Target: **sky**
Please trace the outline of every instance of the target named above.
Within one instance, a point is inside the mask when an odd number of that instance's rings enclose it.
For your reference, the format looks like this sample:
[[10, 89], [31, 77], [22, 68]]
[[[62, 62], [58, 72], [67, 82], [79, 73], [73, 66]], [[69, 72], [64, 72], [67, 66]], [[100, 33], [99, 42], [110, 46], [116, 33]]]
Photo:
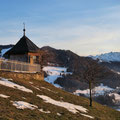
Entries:
[[70, 50], [81, 56], [93, 55], [110, 52], [120, 52], [120, 0], [0, 0], [0, 45], [15, 44], [17, 43], [19, 39], [23, 36], [23, 21], [26, 25], [26, 36], [34, 42], [37, 46], [41, 47], [46, 46], [50, 46], [55, 48], [60, 49]]

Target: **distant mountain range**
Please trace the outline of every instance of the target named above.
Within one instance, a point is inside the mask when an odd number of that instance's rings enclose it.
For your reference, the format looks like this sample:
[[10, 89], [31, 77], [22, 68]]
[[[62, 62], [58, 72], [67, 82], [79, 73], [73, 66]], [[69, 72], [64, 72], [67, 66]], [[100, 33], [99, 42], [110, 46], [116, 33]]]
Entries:
[[96, 60], [99, 59], [101, 63], [102, 62], [120, 62], [120, 52], [111, 52], [107, 53], [94, 56], [88, 56], [91, 57]]
[[93, 56], [88, 56], [90, 57], [94, 59], [94, 60], [98, 60], [100, 64], [105, 66], [109, 68], [114, 71], [119, 72], [120, 72], [120, 52], [111, 52], [107, 53], [99, 55]]

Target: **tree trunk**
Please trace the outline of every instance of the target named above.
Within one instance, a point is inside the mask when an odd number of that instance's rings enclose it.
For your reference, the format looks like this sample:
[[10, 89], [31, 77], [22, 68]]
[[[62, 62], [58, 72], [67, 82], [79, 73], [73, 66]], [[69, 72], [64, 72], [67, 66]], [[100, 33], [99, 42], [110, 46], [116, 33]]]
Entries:
[[90, 96], [89, 101], [90, 99], [90, 107], [92, 107], [92, 84], [90, 80], [89, 83]]

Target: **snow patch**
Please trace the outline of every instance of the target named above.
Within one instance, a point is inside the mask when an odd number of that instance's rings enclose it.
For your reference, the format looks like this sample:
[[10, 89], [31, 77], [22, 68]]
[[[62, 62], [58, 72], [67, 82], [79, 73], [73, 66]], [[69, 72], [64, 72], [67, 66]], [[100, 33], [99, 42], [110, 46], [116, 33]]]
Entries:
[[20, 90], [26, 92], [34, 93], [33, 92], [33, 91], [24, 87], [25, 86], [21, 86], [8, 80], [9, 79], [1, 78], [0, 79], [0, 84], [5, 86], [9, 87]]
[[61, 86], [57, 84], [53, 83], [56, 81], [54, 80], [58, 80], [56, 79], [62, 77], [62, 75], [73, 74], [71, 72], [67, 72], [67, 68], [61, 67], [57, 67], [47, 66], [43, 68], [43, 72], [44, 71], [49, 75], [45, 78], [45, 82], [46, 80], [47, 82], [52, 84], [57, 87], [61, 88]]
[[47, 113], [52, 113], [49, 111], [44, 111], [43, 109], [39, 109], [40, 112]]
[[56, 114], [59, 116], [61, 116], [61, 114], [59, 113]]
[[39, 88], [32, 85], [32, 87], [40, 91], [41, 91]]
[[11, 97], [3, 94], [0, 94], [0, 97], [5, 98]]
[[107, 94], [111, 97], [112, 97], [112, 101], [117, 105], [120, 105], [120, 95], [117, 93], [109, 93], [111, 94]]
[[109, 96], [114, 96], [115, 100], [116, 100], [120, 101], [120, 95], [116, 93], [110, 93]]
[[[107, 86], [104, 86], [101, 82], [100, 86], [98, 86], [92, 89], [92, 92], [94, 96], [104, 95], [107, 91], [108, 92], [115, 90], [114, 89]], [[89, 89], [85, 89], [87, 90], [76, 90], [74, 93], [74, 94], [79, 95], [79, 94], [83, 94], [88, 97], [89, 95]]]
[[37, 107], [37, 106], [23, 101], [11, 101], [16, 108], [21, 109], [26, 109], [27, 108], [33, 110], [39, 107]]
[[94, 119], [94, 117], [92, 116], [81, 113], [80, 112], [81, 115], [89, 118]]
[[88, 110], [85, 108], [81, 106], [72, 104], [67, 102], [59, 101], [57, 101], [47, 96], [43, 95], [36, 95], [45, 101], [46, 103], [50, 103], [57, 106], [65, 108], [69, 111], [73, 113], [76, 113], [80, 111], [86, 113], [87, 113]]

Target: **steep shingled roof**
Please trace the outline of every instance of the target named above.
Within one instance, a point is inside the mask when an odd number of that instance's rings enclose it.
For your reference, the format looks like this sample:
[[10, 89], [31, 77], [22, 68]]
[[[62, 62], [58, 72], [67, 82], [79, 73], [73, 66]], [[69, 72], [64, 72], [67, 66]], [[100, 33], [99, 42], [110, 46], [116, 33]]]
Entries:
[[28, 38], [24, 35], [16, 44], [15, 46], [6, 53], [6, 55], [15, 54], [24, 54], [30, 52], [37, 52], [39, 49], [39, 47], [38, 47]]

